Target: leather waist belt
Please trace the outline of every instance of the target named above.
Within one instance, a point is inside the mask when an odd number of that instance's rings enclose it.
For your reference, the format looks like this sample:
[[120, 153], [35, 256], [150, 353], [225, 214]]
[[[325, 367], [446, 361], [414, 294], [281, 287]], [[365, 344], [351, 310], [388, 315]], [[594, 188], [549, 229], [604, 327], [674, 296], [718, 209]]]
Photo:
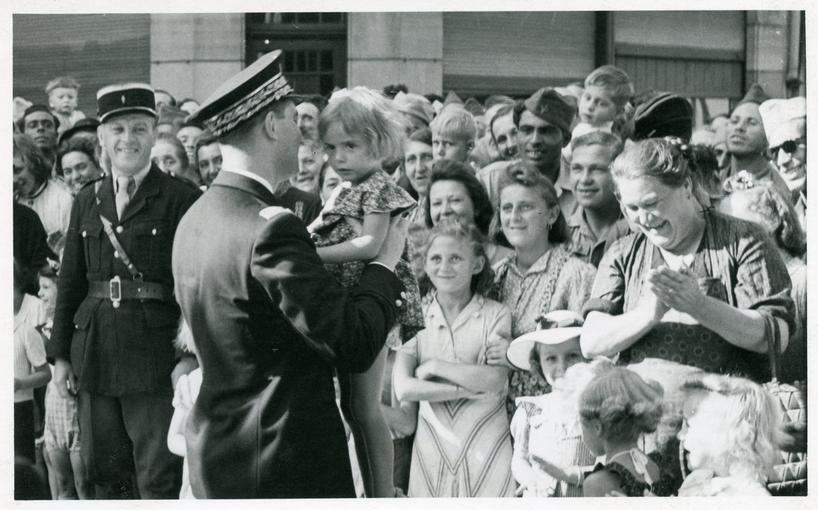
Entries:
[[139, 280], [122, 280], [118, 276], [106, 281], [89, 281], [88, 296], [98, 298], [110, 299], [113, 303], [114, 307], [118, 307], [121, 300], [151, 300], [168, 301], [172, 300], [172, 294], [164, 285], [156, 283], [146, 282]]

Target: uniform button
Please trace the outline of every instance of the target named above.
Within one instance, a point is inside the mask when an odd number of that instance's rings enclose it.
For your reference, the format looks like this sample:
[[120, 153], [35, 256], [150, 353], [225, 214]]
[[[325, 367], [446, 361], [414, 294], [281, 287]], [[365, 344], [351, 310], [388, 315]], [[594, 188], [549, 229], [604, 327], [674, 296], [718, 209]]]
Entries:
[[120, 225], [116, 227], [116, 232], [120, 234], [124, 232], [124, 230], [123, 226]]
[[113, 257], [118, 259], [120, 257], [119, 252], [115, 250], [113, 254], [115, 256]]
[[86, 238], [87, 234], [87, 230], [86, 232], [85, 230], [81, 232], [83, 233], [81, 234], [83, 238]]
[[156, 236], [155, 235], [157, 234], [157, 230], [158, 229], [154, 228], [152, 230], [152, 235]]

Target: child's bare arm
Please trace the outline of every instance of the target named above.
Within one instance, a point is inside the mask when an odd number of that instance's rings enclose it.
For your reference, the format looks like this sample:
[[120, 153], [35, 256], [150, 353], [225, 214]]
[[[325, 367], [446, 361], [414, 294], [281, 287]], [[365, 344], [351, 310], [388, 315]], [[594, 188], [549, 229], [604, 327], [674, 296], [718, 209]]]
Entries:
[[386, 213], [373, 213], [365, 215], [363, 222], [361, 235], [353, 239], [334, 245], [317, 248], [317, 253], [324, 263], [333, 264], [354, 261], [367, 261], [373, 259], [379, 252], [386, 238], [390, 222], [390, 214]]
[[167, 443], [169, 451], [177, 456], [184, 457], [186, 456], [186, 445], [184, 433], [184, 428], [187, 412], [181, 408], [176, 408], [172, 417], [168, 432]]
[[17, 378], [14, 378], [14, 391], [45, 386], [50, 381], [52, 376], [47, 364], [44, 364], [35, 368], [34, 372], [28, 375]]

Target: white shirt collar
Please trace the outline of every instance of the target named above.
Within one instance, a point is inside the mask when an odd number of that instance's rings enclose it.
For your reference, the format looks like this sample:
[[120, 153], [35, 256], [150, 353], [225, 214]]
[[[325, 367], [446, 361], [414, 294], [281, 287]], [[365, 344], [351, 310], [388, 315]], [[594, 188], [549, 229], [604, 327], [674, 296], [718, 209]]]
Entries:
[[255, 181], [259, 183], [265, 187], [271, 194], [271, 195], [275, 195], [274, 189], [270, 182], [264, 178], [254, 173], [241, 169], [232, 169], [222, 168], [221, 172], [222, 171], [226, 171], [238, 174]]

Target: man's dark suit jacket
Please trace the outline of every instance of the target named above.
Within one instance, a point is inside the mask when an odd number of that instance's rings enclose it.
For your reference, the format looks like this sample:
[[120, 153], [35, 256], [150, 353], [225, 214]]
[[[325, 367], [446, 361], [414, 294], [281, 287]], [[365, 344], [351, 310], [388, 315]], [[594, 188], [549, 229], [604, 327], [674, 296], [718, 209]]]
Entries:
[[182, 219], [174, 244], [173, 263], [177, 299], [194, 336], [204, 380], [188, 422], [186, 433], [190, 483], [197, 498], [355, 497], [345, 434], [336, 404], [332, 379], [334, 367], [355, 372], [365, 371], [376, 358], [395, 319], [401, 284], [392, 272], [376, 263], [368, 266], [357, 288], [345, 291], [324, 268], [303, 222], [283, 207], [261, 183], [223, 169], [212, 186]]

